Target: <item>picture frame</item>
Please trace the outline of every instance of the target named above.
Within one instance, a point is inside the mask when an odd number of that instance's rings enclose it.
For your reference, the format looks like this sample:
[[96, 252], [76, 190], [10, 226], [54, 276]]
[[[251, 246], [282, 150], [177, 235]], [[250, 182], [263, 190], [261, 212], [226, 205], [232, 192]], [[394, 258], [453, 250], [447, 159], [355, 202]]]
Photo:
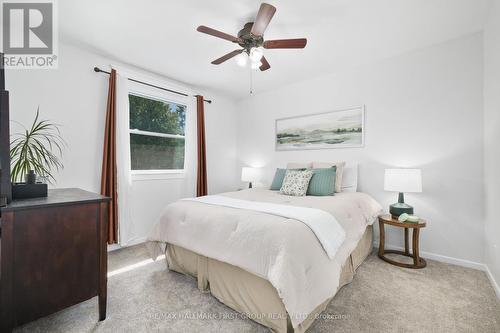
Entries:
[[365, 106], [361, 105], [325, 112], [275, 119], [275, 151], [306, 150], [348, 148], [362, 148], [365, 144]]

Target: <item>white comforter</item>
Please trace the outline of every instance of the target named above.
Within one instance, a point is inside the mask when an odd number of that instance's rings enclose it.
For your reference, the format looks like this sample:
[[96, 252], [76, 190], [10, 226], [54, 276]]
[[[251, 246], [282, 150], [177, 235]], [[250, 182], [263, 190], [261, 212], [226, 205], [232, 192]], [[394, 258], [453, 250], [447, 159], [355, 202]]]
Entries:
[[224, 193], [223, 195], [239, 199], [321, 209], [332, 214], [345, 231], [346, 237], [333, 259], [329, 258], [313, 231], [304, 223], [296, 220], [256, 211], [212, 205], [205, 203], [183, 200], [168, 205], [150, 236], [148, 246], [154, 259], [165, 251], [165, 242], [177, 245], [202, 255], [231, 264], [268, 280], [276, 289], [290, 317], [293, 327], [297, 327], [316, 307], [335, 294], [337, 288], [342, 266], [361, 238], [367, 225], [372, 223], [381, 210], [380, 205], [365, 193], [343, 193], [330, 197], [297, 197], [285, 196], [273, 191], [261, 189], [252, 189], [236, 192]]
[[322, 210], [314, 208], [271, 203], [237, 199], [221, 195], [210, 195], [197, 198], [192, 198], [182, 199], [196, 202], [227, 207], [242, 209], [275, 215], [302, 222], [308, 226], [321, 244], [330, 259], [333, 259], [337, 251], [343, 243], [345, 239], [345, 231], [332, 214]]

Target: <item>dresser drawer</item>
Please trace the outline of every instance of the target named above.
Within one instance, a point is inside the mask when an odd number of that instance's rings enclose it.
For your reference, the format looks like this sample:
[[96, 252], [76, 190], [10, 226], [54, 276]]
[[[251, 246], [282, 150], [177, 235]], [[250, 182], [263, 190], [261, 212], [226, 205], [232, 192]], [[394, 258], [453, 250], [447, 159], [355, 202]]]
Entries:
[[14, 216], [13, 226], [14, 230], [14, 259], [15, 267], [13, 277], [14, 299], [18, 322], [24, 323], [57, 311], [97, 295], [98, 287], [99, 252], [98, 233], [98, 224], [99, 204], [94, 204], [62, 206], [19, 211]]

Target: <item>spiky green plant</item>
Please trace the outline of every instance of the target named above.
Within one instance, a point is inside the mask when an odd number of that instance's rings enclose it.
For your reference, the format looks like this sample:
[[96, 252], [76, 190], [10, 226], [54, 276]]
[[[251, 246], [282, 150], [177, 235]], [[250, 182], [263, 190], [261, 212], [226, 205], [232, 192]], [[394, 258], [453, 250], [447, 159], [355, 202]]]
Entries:
[[61, 161], [63, 151], [62, 149], [65, 143], [60, 134], [59, 125], [46, 120], [39, 120], [39, 107], [35, 118], [30, 128], [24, 128], [24, 132], [20, 133], [16, 133], [11, 136], [11, 147], [10, 151], [11, 163], [11, 176], [12, 182], [23, 182], [25, 176], [30, 170], [34, 170], [38, 177], [44, 177], [51, 183], [56, 182], [52, 171], [62, 169], [63, 165]]

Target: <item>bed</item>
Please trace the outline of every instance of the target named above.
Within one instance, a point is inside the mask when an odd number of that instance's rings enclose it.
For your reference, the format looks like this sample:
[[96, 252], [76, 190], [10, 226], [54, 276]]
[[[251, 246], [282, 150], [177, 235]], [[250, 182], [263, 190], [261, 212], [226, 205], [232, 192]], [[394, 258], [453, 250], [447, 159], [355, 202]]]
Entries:
[[299, 207], [326, 212], [335, 219], [345, 232], [345, 236], [336, 248], [334, 254], [326, 250], [325, 244], [319, 241], [318, 232], [301, 221], [267, 212], [231, 207], [225, 205], [189, 200], [181, 200], [168, 206], [163, 213], [160, 221], [153, 231], [147, 244], [153, 258], [165, 252], [168, 269], [196, 277], [200, 290], [207, 291], [228, 306], [276, 332], [304, 332], [325, 308], [340, 288], [352, 280], [356, 270], [372, 250], [373, 229], [372, 224], [380, 212], [381, 206], [367, 194], [357, 192], [349, 193], [338, 193], [334, 196], [324, 197], [295, 197], [282, 195], [275, 191], [257, 188], [233, 192], [224, 193], [218, 198], [258, 204], [269, 203], [292, 209]]

